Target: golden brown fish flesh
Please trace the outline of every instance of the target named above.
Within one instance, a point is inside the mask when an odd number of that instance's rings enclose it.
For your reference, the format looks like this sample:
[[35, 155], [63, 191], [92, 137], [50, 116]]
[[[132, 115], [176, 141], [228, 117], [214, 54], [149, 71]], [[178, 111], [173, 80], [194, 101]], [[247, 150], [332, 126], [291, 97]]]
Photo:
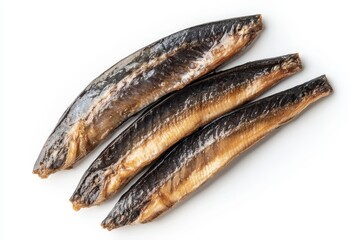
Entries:
[[59, 170], [70, 168], [97, 146], [122, 123], [130, 117], [165, 95], [180, 89], [202, 76], [212, 71], [231, 57], [242, 50], [254, 40], [262, 28], [261, 15], [236, 18], [200, 25], [180, 31], [151, 44], [120, 61], [102, 74], [88, 85], [63, 114], [55, 128], [45, 143], [32, 171], [43, 178]]
[[214, 119], [228, 112], [246, 102], [255, 98], [281, 80], [296, 73], [302, 68], [300, 59], [296, 53], [284, 56], [252, 62], [215, 74], [191, 85], [175, 93], [146, 112], [117, 137], [99, 156], [84, 174], [71, 199], [75, 210], [99, 204], [121, 190], [126, 183], [145, 167], [149, 165], [170, 147], [183, 138]]
[[189, 194], [198, 188], [211, 177], [222, 169], [238, 155], [252, 146], [271, 132], [300, 114], [306, 107], [331, 93], [332, 89], [324, 75], [304, 84], [249, 104], [230, 113], [216, 120], [183, 140], [165, 154], [161, 156], [153, 166], [123, 195], [101, 225], [110, 230], [124, 225], [149, 222], [166, 211]]

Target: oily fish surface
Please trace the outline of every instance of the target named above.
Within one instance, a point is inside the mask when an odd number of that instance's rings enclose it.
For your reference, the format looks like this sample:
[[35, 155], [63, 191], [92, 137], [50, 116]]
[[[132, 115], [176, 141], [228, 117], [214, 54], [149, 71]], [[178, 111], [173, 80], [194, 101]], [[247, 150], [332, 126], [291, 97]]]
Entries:
[[148, 111], [131, 125], [112, 142], [99, 156], [85, 173], [71, 199], [76, 210], [80, 208], [98, 204], [110, 197], [122, 188], [129, 180], [145, 167], [151, 163], [169, 148], [178, 141], [214, 119], [242, 104], [253, 99], [286, 77], [298, 72], [301, 68], [301, 61], [296, 53], [275, 58], [252, 62], [221, 72], [181, 90]]
[[130, 190], [123, 195], [108, 216], [102, 223], [104, 227], [111, 229], [128, 224], [149, 222], [195, 190], [242, 152], [249, 148], [272, 131], [295, 117], [312, 103], [325, 96], [329, 95], [332, 91], [331, 87], [324, 76], [323, 76], [304, 84], [250, 104], [231, 113], [210, 124], [181, 142], [162, 158], [146, 173], [139, 180]]
[[131, 116], [166, 94], [182, 88], [194, 80], [211, 71], [247, 46], [255, 39], [262, 27], [261, 16], [257, 15], [247, 17], [230, 19], [197, 26], [176, 33], [162, 39], [138, 51], [116, 64], [93, 81], [75, 100], [66, 111], [47, 140], [34, 166], [33, 172], [44, 178], [53, 173], [62, 169], [70, 168], [103, 141], [110, 133]]

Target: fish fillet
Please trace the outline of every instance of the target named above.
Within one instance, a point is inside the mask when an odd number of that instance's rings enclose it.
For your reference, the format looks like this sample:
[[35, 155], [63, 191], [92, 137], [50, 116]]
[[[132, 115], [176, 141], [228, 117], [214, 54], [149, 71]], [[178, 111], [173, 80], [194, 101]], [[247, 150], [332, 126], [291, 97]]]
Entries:
[[216, 120], [183, 140], [165, 154], [161, 156], [152, 167], [123, 195], [101, 225], [110, 230], [125, 225], [149, 222], [163, 213], [194, 191], [223, 168], [237, 156], [252, 146], [271, 132], [299, 115], [306, 107], [331, 93], [332, 89], [324, 75], [311, 81], [244, 106]]
[[73, 204], [73, 208], [77, 210], [81, 208], [99, 204], [112, 196], [123, 188], [127, 182], [133, 178], [137, 173], [150, 164], [170, 147], [180, 140], [216, 118], [246, 102], [255, 98], [281, 80], [296, 73], [302, 68], [300, 59], [296, 53], [284, 56], [252, 62], [218, 73], [185, 88], [172, 95], [146, 112], [117, 137], [97, 158], [85, 173], [70, 200]]
[[68, 108], [45, 143], [33, 168], [33, 172], [43, 178], [57, 171], [70, 168], [102, 142], [105, 138], [130, 117], [167, 94], [180, 89], [202, 76], [210, 72], [234, 55], [247, 47], [256, 37], [262, 28], [261, 15], [255, 15], [230, 19], [201, 25], [186, 29], [168, 36], [141, 49], [122, 60], [110, 68], [89, 84]]

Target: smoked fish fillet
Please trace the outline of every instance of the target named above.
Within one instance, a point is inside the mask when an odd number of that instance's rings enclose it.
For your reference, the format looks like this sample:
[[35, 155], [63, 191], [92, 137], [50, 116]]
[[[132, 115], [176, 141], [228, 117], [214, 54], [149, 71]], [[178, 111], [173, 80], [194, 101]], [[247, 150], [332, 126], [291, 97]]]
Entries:
[[33, 168], [33, 173], [45, 178], [57, 171], [70, 168], [102, 142], [105, 138], [130, 117], [137, 113], [165, 95], [180, 89], [202, 76], [210, 72], [252, 43], [262, 29], [262, 22], [261, 15], [253, 15], [204, 24], [189, 28], [170, 35], [143, 48], [130, 55], [117, 63], [91, 82], [67, 109], [46, 141]]
[[252, 62], [220, 72], [186, 87], [167, 98], [146, 112], [117, 137], [97, 158], [85, 173], [70, 200], [73, 204], [73, 208], [77, 210], [81, 208], [99, 204], [112, 196], [123, 188], [127, 182], [133, 178], [136, 174], [155, 160], [169, 148], [177, 142], [195, 131], [200, 127], [241, 105], [255, 98], [283, 79], [294, 74], [302, 69], [301, 61], [297, 53], [284, 56]]
[[166, 211], [198, 188], [240, 154], [251, 147], [274, 130], [298, 116], [307, 106], [332, 93], [332, 88], [324, 75], [315, 79], [290, 89], [262, 99], [241, 107], [226, 115], [219, 118], [180, 142], [160, 157], [140, 179], [123, 195], [101, 225], [109, 230], [126, 225], [140, 223], [145, 223], [151, 221]]

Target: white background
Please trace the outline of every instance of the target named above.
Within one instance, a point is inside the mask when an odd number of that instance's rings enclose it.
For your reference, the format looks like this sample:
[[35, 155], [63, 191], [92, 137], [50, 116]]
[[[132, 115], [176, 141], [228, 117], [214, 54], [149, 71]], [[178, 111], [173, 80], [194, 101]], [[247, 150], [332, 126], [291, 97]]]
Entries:
[[[359, 91], [360, 87], [359, 70], [359, 9], [350, 1], [260, 1], [255, 0], [177, 1], [97, 1], [69, 1], [9, 0], [1, 1], [0, 56], [1, 60], [0, 93], [0, 185], [0, 239], [158, 239], [222, 239], [226, 238], [249, 239], [360, 239], [360, 206], [359, 107]], [[74, 212], [68, 200], [83, 173], [105, 144], [73, 170], [59, 173], [42, 180], [30, 172], [44, 142], [65, 109], [89, 82], [117, 61], [138, 49], [162, 37], [184, 28], [206, 22], [257, 13], [262, 13], [265, 29], [259, 39], [250, 50], [226, 67], [254, 60], [296, 52], [300, 52], [304, 65], [304, 71], [280, 84], [271, 93], [291, 87], [326, 73], [335, 91], [333, 95], [317, 103], [297, 119], [272, 135], [252, 150], [240, 157], [223, 172], [189, 199], [164, 216], [149, 224], [127, 227], [108, 232], [98, 225], [111, 209], [117, 198], [99, 207]]]

